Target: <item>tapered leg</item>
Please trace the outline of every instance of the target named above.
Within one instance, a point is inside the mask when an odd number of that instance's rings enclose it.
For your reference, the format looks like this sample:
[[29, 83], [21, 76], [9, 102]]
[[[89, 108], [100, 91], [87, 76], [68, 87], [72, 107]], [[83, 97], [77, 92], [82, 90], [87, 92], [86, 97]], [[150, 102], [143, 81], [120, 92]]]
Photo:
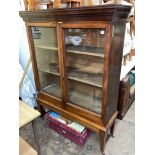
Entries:
[[101, 131], [99, 132], [100, 144], [100, 149], [103, 154], [104, 155], [105, 154], [104, 150], [105, 152], [105, 146], [107, 137], [107, 133], [103, 131]]
[[43, 106], [42, 107], [39, 103], [38, 105], [38, 108], [41, 114], [41, 117], [43, 120], [45, 113]]
[[40, 147], [39, 142], [37, 131], [37, 129], [36, 120], [33, 120], [32, 122], [32, 126], [34, 135], [34, 139], [36, 144], [37, 150], [37, 154], [40, 155], [41, 155]]
[[110, 133], [111, 137], [115, 138], [114, 137], [114, 132], [115, 124], [115, 120], [114, 122], [110, 129]]

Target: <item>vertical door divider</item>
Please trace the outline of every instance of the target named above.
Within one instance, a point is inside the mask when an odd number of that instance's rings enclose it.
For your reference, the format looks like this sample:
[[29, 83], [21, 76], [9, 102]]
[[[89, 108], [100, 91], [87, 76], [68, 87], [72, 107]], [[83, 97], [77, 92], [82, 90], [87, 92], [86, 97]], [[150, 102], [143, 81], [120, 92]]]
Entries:
[[67, 101], [67, 93], [68, 95], [67, 91], [68, 93], [67, 88], [67, 78], [65, 61], [64, 45], [64, 36], [63, 31], [61, 26], [62, 24], [63, 23], [59, 22], [57, 28], [57, 34], [58, 38], [57, 36], [58, 42], [58, 51], [59, 59], [60, 69], [61, 77], [60, 75], [61, 81], [61, 90], [62, 98], [63, 108], [65, 109]]

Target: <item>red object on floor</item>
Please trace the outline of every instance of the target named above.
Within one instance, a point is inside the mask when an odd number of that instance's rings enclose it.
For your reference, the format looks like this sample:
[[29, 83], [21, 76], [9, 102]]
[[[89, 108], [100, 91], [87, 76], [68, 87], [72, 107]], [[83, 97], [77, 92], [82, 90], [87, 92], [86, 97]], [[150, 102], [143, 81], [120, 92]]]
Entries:
[[54, 118], [47, 114], [48, 123], [49, 127], [66, 138], [74, 142], [82, 147], [90, 136], [91, 135], [91, 131], [88, 129], [86, 127], [82, 133], [80, 133], [73, 129], [68, 126], [67, 125], [60, 122]]

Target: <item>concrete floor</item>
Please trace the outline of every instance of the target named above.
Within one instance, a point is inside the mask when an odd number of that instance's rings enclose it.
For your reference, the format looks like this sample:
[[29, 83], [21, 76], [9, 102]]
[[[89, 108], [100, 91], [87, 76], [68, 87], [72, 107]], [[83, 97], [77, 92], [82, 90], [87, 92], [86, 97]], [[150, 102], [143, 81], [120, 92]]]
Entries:
[[[76, 144], [65, 138], [49, 128], [46, 119], [43, 120], [39, 118], [37, 120], [37, 125], [39, 137], [39, 141], [41, 146], [41, 151], [42, 155], [103, 155], [100, 151], [99, 144], [99, 138], [97, 134], [93, 133], [86, 143], [83, 148], [81, 148]], [[134, 155], [135, 153], [135, 112], [134, 114], [135, 108], [135, 103], [133, 103], [127, 113], [123, 120], [118, 120], [116, 121], [115, 130], [114, 134], [115, 138], [109, 138], [107, 142], [105, 151], [106, 155]], [[20, 129], [20, 136], [24, 138], [30, 145], [35, 148], [31, 124], [29, 124]]]

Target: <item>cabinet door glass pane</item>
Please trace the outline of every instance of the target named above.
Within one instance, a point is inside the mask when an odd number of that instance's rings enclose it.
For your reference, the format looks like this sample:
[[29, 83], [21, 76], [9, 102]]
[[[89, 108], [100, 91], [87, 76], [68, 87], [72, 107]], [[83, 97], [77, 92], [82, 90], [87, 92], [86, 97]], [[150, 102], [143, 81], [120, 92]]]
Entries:
[[105, 33], [104, 29], [77, 29], [73, 28], [75, 29], [64, 29], [65, 39], [65, 51], [67, 76], [68, 90], [68, 94], [69, 102], [73, 104], [77, 105], [98, 114], [101, 114], [102, 104], [102, 96], [103, 74], [103, 67], [104, 49], [104, 45]]
[[37, 27], [32, 27], [32, 32], [35, 50], [37, 64], [39, 76], [40, 83], [41, 87], [41, 91], [42, 91], [60, 98], [61, 97], [60, 78], [60, 74], [58, 56], [58, 48], [57, 41], [56, 28]]

